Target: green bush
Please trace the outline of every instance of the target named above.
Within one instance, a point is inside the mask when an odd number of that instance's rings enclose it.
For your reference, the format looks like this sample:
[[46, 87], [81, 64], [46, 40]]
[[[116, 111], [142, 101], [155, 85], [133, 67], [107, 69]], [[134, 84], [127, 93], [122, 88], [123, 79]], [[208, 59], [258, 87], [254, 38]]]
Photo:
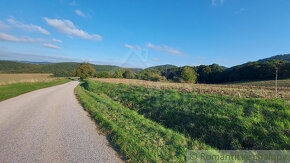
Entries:
[[115, 78], [123, 78], [123, 74], [122, 70], [116, 70], [113, 75], [112, 77]]
[[135, 74], [130, 70], [126, 70], [123, 74], [123, 77], [127, 79], [134, 79], [135, 78]]
[[97, 72], [96, 75], [97, 78], [110, 78], [111, 76], [110, 72], [108, 71], [104, 71], [100, 72]]

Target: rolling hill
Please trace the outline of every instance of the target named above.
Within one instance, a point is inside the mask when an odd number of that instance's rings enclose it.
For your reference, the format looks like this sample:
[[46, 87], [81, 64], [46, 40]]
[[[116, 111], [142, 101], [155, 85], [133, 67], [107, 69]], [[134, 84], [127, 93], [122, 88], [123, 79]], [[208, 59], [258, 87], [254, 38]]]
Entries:
[[[60, 73], [69, 75], [70, 74], [82, 63], [70, 62], [57, 63], [37, 64], [27, 63], [11, 61], [0, 61], [0, 73], [49, 73], [60, 74]], [[97, 72], [104, 71], [114, 71], [120, 69], [129, 69], [135, 72], [141, 71], [141, 69], [133, 68], [123, 68], [118, 66], [108, 65], [99, 65], [91, 64], [95, 69]]]
[[277, 55], [267, 58], [258, 60], [257, 62], [261, 62], [259, 63], [264, 62], [271, 60], [281, 60], [290, 61], [290, 54], [284, 54], [282, 55]]

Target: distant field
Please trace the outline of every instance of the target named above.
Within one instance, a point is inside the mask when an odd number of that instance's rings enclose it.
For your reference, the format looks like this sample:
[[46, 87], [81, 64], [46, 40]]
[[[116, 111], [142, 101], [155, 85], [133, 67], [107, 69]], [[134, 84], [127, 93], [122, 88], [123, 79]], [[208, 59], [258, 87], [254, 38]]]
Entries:
[[52, 77], [52, 74], [48, 74], [34, 73], [30, 73], [28, 74], [0, 74], [0, 85], [12, 84], [17, 83], [25, 83], [30, 82], [28, 83], [35, 82], [46, 82], [58, 79], [61, 79], [59, 78]]
[[[275, 80], [270, 80], [266, 81], [262, 81], [248, 82], [243, 82], [229, 83], [227, 84], [234, 85], [241, 85], [256, 86], [274, 87], [275, 87]], [[290, 87], [290, 79], [285, 79], [283, 80], [278, 80], [278, 82], [277, 82], [279, 87]]]
[[71, 80], [69, 80], [64, 78], [60, 78], [52, 77], [52, 74], [51, 74], [29, 73], [31, 74], [0, 74], [0, 101], [13, 97], [17, 96], [21, 94], [29, 92], [34, 90], [52, 86], [65, 83], [69, 81]]
[[[242, 83], [236, 84], [226, 84], [221, 85], [211, 84], [195, 84], [181, 83], [159, 82], [146, 81], [142, 80], [130, 79], [126, 79], [104, 78], [99, 78], [94, 80], [110, 83], [120, 83], [148, 87], [146, 88], [169, 89], [175, 89], [181, 92], [192, 92], [210, 94], [224, 95], [237, 97], [258, 98], [265, 98], [269, 99], [275, 97], [275, 87], [268, 86], [262, 85], [264, 86], [258, 86], [258, 82], [256, 85], [251, 85], [248, 83], [240, 84]], [[278, 87], [278, 97], [286, 100], [290, 100], [290, 87]], [[280, 83], [286, 83], [290, 80], [286, 80]]]
[[25, 93], [39, 89], [57, 85], [62, 84], [63, 84], [70, 81], [69, 79], [60, 79], [58, 80], [45, 81], [37, 82], [17, 83], [4, 85], [0, 85], [0, 101], [2, 101]]

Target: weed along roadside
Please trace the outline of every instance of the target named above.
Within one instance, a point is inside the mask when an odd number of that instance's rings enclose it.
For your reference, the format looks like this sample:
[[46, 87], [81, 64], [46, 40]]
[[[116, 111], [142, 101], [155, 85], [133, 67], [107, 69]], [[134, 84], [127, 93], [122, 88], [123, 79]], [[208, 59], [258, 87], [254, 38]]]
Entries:
[[96, 93], [86, 90], [87, 81], [85, 81], [74, 90], [80, 102], [83, 106], [85, 110], [89, 112], [91, 116], [96, 122], [101, 131], [107, 135], [112, 143], [119, 151], [123, 155], [127, 158], [129, 162], [167, 162], [171, 161], [180, 162], [185, 162], [186, 150], [189, 149], [213, 149], [203, 143], [200, 143], [187, 138], [183, 135], [175, 131], [168, 129], [157, 123], [139, 114], [135, 111], [123, 106], [120, 103], [101, 93]]

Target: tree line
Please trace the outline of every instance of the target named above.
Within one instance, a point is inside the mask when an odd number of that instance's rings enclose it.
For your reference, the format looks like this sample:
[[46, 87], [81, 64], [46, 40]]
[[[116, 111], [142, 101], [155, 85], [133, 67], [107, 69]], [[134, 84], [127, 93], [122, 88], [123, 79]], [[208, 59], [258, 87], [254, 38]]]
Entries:
[[130, 70], [125, 70], [119, 69], [115, 71], [108, 71], [94, 72], [90, 77], [105, 78], [118, 78], [137, 79], [153, 81], [170, 81], [184, 83], [208, 83], [208, 84], [229, 82], [244, 81], [266, 80], [270, 80], [275, 79], [277, 69], [279, 79], [283, 79], [290, 78], [290, 61], [285, 61], [271, 60], [264, 62], [248, 62], [248, 63], [230, 68], [226, 68], [217, 64], [208, 65], [192, 66], [175, 67], [171, 66], [161, 66], [145, 69], [137, 73]]

